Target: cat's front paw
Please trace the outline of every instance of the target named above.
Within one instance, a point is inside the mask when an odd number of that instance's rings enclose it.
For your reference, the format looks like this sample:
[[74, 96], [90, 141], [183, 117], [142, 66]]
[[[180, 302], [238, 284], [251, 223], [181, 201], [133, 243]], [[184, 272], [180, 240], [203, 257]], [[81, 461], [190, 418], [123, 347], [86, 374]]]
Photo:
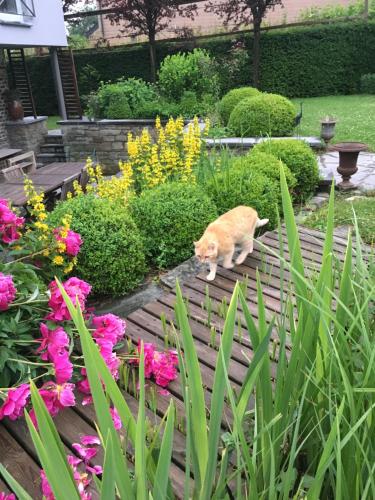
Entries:
[[215, 278], [215, 274], [211, 273], [210, 272], [206, 278], [208, 281], [213, 281]]
[[228, 263], [223, 263], [223, 267], [226, 269], [230, 269], [234, 268], [234, 263], [232, 262]]
[[236, 265], [240, 265], [244, 263], [243, 262], [246, 260], [246, 256], [244, 257], [239, 256], [236, 260], [236, 262], [235, 260]]

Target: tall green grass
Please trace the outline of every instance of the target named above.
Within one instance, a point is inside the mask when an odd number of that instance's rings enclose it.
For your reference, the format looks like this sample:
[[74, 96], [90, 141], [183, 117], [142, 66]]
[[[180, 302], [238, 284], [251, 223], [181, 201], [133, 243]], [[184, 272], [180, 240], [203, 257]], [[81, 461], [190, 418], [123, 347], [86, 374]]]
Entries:
[[[178, 284], [175, 312], [182, 339], [181, 345], [176, 341], [180, 355], [180, 378], [185, 397], [186, 469], [184, 492], [176, 492], [185, 499], [284, 499], [375, 499], [375, 333], [373, 312], [375, 293], [375, 284], [368, 270], [367, 257], [362, 254], [360, 235], [356, 224], [355, 249], [349, 233], [344, 263], [340, 265], [333, 248], [334, 191], [330, 195], [325, 243], [320, 272], [310, 276], [304, 266], [296, 224], [285, 178], [281, 171], [282, 200], [289, 246], [285, 249], [280, 236], [280, 252], [275, 254], [281, 261], [281, 268], [290, 271], [292, 287], [280, 281], [282, 313], [267, 322], [261, 282], [257, 278], [258, 320], [254, 320], [247, 305], [244, 286], [236, 285], [226, 316], [217, 358], [210, 408], [206, 408], [201, 371], [190, 328], [187, 309]], [[171, 460], [175, 409], [171, 400], [159, 445], [147, 441], [145, 433], [143, 352], [139, 370], [140, 391], [138, 418], [132, 415], [121, 392], [113, 380], [85, 326], [81, 312], [63, 294], [80, 335], [87, 373], [92, 390], [99, 432], [105, 452], [103, 477], [96, 484], [101, 499], [118, 497], [126, 499], [175, 498], [168, 477]], [[62, 450], [62, 443], [37, 391], [33, 385], [32, 398], [39, 426], [38, 431], [27, 416], [27, 422], [39, 457], [57, 499], [76, 498], [75, 485]], [[228, 380], [228, 367], [237, 324], [237, 308], [241, 306], [254, 353], [239, 393], [234, 393]], [[108, 399], [116, 407], [121, 417], [134, 453], [134, 463], [131, 467], [110, 417]], [[270, 337], [275, 330], [278, 335], [278, 363], [275, 379], [271, 378]], [[224, 404], [230, 404], [233, 416], [231, 428], [223, 434], [221, 425]], [[195, 479], [191, 487], [190, 471]], [[19, 498], [27, 498], [20, 489]], [[4, 479], [10, 484], [11, 479], [5, 474]], [[290, 260], [284, 259], [287, 250]]]

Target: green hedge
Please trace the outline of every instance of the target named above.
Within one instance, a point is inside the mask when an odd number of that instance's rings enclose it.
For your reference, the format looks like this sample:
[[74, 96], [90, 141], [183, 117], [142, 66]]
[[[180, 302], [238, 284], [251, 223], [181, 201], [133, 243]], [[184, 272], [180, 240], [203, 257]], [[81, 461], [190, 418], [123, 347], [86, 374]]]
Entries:
[[[290, 97], [307, 97], [340, 94], [350, 94], [359, 92], [361, 75], [375, 72], [375, 21], [339, 23], [300, 28], [294, 28], [263, 32], [262, 36], [261, 79], [261, 90], [280, 94]], [[99, 80], [115, 80], [120, 77], [135, 77], [150, 80], [148, 45], [139, 45], [131, 47], [124, 46], [110, 49], [93, 49], [76, 52], [75, 57], [81, 95], [85, 95], [96, 88]], [[229, 64], [219, 64], [221, 60], [228, 63], [230, 50], [235, 40], [233, 36], [227, 36], [198, 40], [195, 44], [187, 42], [161, 42], [157, 44], [157, 59], [160, 63], [165, 56], [181, 51], [188, 51], [198, 46], [207, 50], [218, 59], [223, 93], [228, 91], [229, 78], [225, 71]], [[39, 113], [44, 114], [55, 114], [57, 109], [55, 96], [50, 68], [49, 57], [27, 59]], [[251, 84], [251, 60], [245, 64], [236, 82], [230, 82], [231, 88]], [[247, 35], [237, 36], [237, 40], [242, 41], [251, 52], [253, 36]]]

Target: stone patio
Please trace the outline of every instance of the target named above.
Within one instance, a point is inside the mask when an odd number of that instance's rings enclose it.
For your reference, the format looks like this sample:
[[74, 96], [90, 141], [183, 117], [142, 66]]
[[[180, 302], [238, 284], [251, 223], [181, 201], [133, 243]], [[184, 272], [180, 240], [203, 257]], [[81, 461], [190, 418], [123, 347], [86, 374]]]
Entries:
[[[351, 182], [356, 185], [356, 188], [361, 191], [366, 191], [375, 190], [375, 153], [361, 152], [358, 158], [358, 170], [356, 174], [351, 177]], [[339, 156], [338, 152], [329, 152], [319, 156], [319, 164], [320, 172], [324, 180], [331, 181], [334, 176], [336, 183], [341, 182], [342, 178], [337, 172], [337, 168], [339, 161]]]

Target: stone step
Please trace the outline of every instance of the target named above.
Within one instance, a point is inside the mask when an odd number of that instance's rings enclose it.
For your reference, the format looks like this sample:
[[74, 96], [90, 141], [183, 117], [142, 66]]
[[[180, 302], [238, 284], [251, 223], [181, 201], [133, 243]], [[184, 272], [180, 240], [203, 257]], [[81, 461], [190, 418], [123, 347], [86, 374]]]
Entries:
[[48, 144], [63, 144], [63, 139], [61, 131], [53, 131], [53, 133], [52, 134], [51, 132], [51, 130], [45, 138], [45, 143]]
[[55, 143], [49, 143], [41, 145], [40, 150], [41, 153], [52, 153], [65, 154], [65, 152], [63, 144]]
[[60, 162], [65, 162], [66, 158], [65, 154], [47, 153], [41, 153], [36, 156], [36, 159], [39, 164], [40, 163], [44, 165], [49, 163]]

